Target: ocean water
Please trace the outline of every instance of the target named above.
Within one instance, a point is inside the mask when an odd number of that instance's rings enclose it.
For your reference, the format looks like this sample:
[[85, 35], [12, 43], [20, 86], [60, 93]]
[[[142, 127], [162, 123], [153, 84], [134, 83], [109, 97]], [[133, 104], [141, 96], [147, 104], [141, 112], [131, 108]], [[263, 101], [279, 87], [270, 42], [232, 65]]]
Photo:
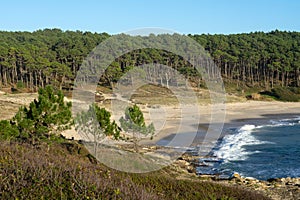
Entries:
[[[266, 180], [271, 178], [288, 177], [300, 177], [300, 117], [296, 117], [290, 119], [272, 120], [263, 125], [259, 125], [247, 124], [233, 131], [233, 133], [225, 136], [220, 143], [214, 150], [213, 155], [220, 161], [213, 163], [212, 169], [215, 173], [226, 174], [236, 172], [245, 177], [253, 177], [262, 180]], [[200, 172], [205, 168], [201, 167], [197, 170]]]

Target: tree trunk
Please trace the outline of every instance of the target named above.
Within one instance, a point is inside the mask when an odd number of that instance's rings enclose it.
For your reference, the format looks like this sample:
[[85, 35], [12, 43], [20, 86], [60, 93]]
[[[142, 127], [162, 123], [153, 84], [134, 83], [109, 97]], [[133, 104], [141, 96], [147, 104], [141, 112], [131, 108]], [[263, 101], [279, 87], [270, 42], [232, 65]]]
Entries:
[[295, 83], [296, 81], [296, 86], [299, 87], [300, 87], [300, 73], [299, 68], [296, 68], [295, 73], [295, 81], [296, 79]]

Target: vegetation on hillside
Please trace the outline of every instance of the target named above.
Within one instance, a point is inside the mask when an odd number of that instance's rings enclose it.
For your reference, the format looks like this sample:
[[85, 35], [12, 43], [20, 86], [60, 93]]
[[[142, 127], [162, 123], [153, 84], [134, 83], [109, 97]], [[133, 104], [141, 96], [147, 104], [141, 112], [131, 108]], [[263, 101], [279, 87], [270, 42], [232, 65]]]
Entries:
[[189, 35], [201, 44], [212, 55], [215, 62], [220, 68], [223, 78], [228, 82], [236, 80], [238, 84], [245, 84], [251, 86], [260, 85], [266, 88], [277, 86], [300, 86], [300, 39], [300, 33], [274, 30], [268, 33], [260, 32], [256, 32], [247, 34], [215, 35]]
[[239, 187], [221, 185], [216, 183], [204, 182], [197, 179], [191, 180], [178, 180], [174, 177], [168, 175], [165, 170], [144, 174], [129, 174], [110, 169], [96, 162], [88, 153], [83, 146], [75, 142], [67, 141], [63, 143], [54, 143], [50, 146], [42, 144], [38, 146], [33, 146], [26, 143], [9, 143], [5, 141], [1, 141], [0, 150], [0, 190], [2, 199], [136, 199], [140, 200], [157, 199], [236, 199], [269, 199], [258, 193], [246, 190]]
[[[56, 87], [70, 89], [75, 76], [83, 60], [93, 48], [110, 36], [105, 33], [95, 33], [76, 31], [62, 31], [58, 29], [46, 29], [33, 32], [0, 32], [0, 87], [5, 87], [28, 88], [32, 90], [50, 84], [56, 85]], [[268, 91], [276, 87], [300, 87], [300, 33], [296, 32], [289, 32], [276, 30], [268, 33], [258, 32], [244, 34], [216, 35], [203, 34], [201, 35], [189, 35], [205, 48], [211, 55], [220, 70], [226, 86], [230, 86], [234, 84], [236, 90], [246, 87], [253, 87]], [[172, 53], [156, 49], [141, 49], [126, 54], [116, 59], [110, 66], [100, 80], [100, 84], [104, 84], [110, 87], [125, 73], [129, 71], [134, 66], [150, 63], [159, 63], [170, 66], [177, 70], [184, 75], [196, 86], [204, 87], [205, 85], [200, 75], [189, 63], [181, 57]], [[158, 83], [164, 79], [168, 79], [168, 82], [172, 82], [172, 71], [157, 75], [160, 79]], [[150, 70], [146, 77], [151, 78], [156, 72]]]

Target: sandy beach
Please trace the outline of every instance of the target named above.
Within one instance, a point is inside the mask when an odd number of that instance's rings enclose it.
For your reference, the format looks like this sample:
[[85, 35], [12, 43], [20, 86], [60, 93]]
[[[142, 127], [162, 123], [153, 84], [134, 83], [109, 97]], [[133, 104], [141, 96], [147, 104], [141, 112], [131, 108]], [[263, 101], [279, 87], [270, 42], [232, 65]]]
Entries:
[[[234, 127], [241, 126], [252, 121], [266, 120], [284, 115], [300, 115], [300, 102], [259, 101], [246, 101], [244, 102], [226, 103], [226, 104], [211, 106], [213, 105], [189, 105], [181, 107], [179, 106], [165, 106], [163, 105], [147, 107], [149, 106], [141, 106], [145, 116], [146, 123], [153, 122], [157, 131], [156, 135], [154, 136], [153, 140], [146, 140], [145, 142], [155, 143], [163, 138], [179, 132], [192, 132], [197, 131], [205, 133], [211, 123], [211, 129], [215, 128], [224, 130], [229, 127], [233, 126]], [[33, 99], [37, 97], [37, 94], [20, 94], [14, 95], [10, 94], [8, 95], [0, 94], [0, 115], [1, 119], [10, 119], [21, 105], [28, 105]], [[81, 139], [74, 129], [63, 132], [63, 135], [68, 138]], [[119, 116], [115, 116], [116, 122]]]
[[[204, 137], [207, 141], [216, 140], [226, 133], [226, 130], [231, 127], [239, 127], [245, 124], [257, 124], [262, 123], [267, 120], [284, 117], [286, 115], [300, 115], [300, 102], [283, 102], [273, 101], [269, 102], [263, 101], [245, 101], [247, 102], [235, 103], [228, 103], [224, 105], [216, 105], [214, 110], [212, 105], [198, 105], [200, 106], [190, 105], [183, 108], [183, 109], [178, 106], [161, 106], [154, 108], [149, 108], [146, 106], [141, 106], [145, 116], [145, 120], [147, 124], [153, 122], [156, 129], [156, 133], [152, 140], [144, 138], [141, 142], [141, 144], [157, 144], [157, 142], [163, 139], [170, 140], [177, 133], [190, 133], [185, 135], [183, 143], [177, 144], [180, 146], [188, 145], [196, 138], [195, 142], [203, 141]], [[68, 138], [73, 138], [76, 140], [81, 139], [74, 129], [63, 132], [63, 135]], [[196, 132], [198, 132], [196, 137]]]
[[[259, 123], [259, 121], [268, 120], [274, 118], [279, 118], [285, 115], [300, 115], [300, 102], [293, 103], [295, 102], [261, 101], [245, 101], [247, 102], [235, 103], [228, 103], [224, 105], [217, 105], [213, 112], [213, 105], [202, 105], [198, 106], [198, 110], [193, 107], [185, 109], [183, 114], [182, 110], [178, 107], [172, 106], [162, 106], [160, 113], [158, 110], [156, 115], [152, 115], [153, 109], [147, 111], [152, 114], [145, 113], [146, 118], [148, 121], [152, 121], [157, 125], [156, 129], [160, 130], [153, 139], [153, 142], [156, 142], [171, 135], [171, 134], [178, 133], [178, 130], [185, 130], [186, 133], [198, 129], [199, 134], [206, 133], [209, 125], [213, 128], [220, 129], [222, 128], [222, 134], [228, 127], [237, 127], [242, 126], [246, 123]], [[194, 124], [196, 116], [199, 116], [199, 127]], [[180, 121], [182, 127], [179, 127]]]

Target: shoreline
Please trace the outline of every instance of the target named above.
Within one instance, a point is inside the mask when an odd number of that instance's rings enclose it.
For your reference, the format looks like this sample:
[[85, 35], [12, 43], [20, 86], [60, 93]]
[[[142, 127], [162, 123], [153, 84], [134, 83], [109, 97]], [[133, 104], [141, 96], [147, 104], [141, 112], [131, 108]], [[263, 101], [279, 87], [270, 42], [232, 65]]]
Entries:
[[[259, 125], [264, 122], [274, 119], [280, 119], [281, 117], [288, 116], [300, 115], [300, 102], [259, 101], [253, 101], [249, 100], [251, 101], [232, 103], [226, 103], [225, 106], [226, 106], [225, 110], [218, 110], [214, 112], [215, 116], [221, 116], [214, 121], [211, 120], [212, 110], [210, 105], [205, 106], [201, 105], [198, 106], [199, 112], [194, 110], [190, 110], [186, 111], [186, 115], [194, 116], [200, 113], [200, 118], [199, 123], [197, 128], [198, 132], [197, 137], [203, 138], [209, 127], [209, 123], [212, 126], [216, 125], [219, 130], [222, 125], [222, 132], [220, 136], [222, 137], [226, 134], [228, 129], [240, 127], [246, 124], [250, 124]], [[180, 115], [179, 108], [175, 106], [162, 106], [166, 114], [165, 116], [158, 116], [157, 121], [164, 121], [164, 126], [159, 133], [156, 134], [153, 138], [153, 140], [145, 140], [145, 144], [146, 143], [156, 144], [159, 140], [165, 139], [172, 136], [172, 134], [177, 133], [178, 129], [178, 123], [180, 123], [181, 118], [177, 116]], [[186, 119], [184, 125], [187, 129], [191, 128], [188, 126], [195, 126], [195, 124], [188, 124], [190, 119]], [[151, 120], [148, 115], [148, 119], [146, 116], [145, 118], [148, 122]], [[225, 118], [221, 118], [223, 114], [225, 114]]]
[[176, 169], [180, 169], [187, 174], [187, 176], [193, 177], [199, 179], [203, 181], [213, 182], [225, 185], [234, 186], [240, 186], [244, 188], [252, 190], [261, 192], [272, 199], [278, 200], [285, 199], [300, 199], [300, 177], [296, 177], [292, 178], [291, 177], [281, 178], [274, 178], [266, 180], [261, 180], [250, 177], [244, 177], [237, 173], [235, 173], [229, 178], [225, 178], [219, 177], [215, 175], [197, 175], [195, 172], [195, 159], [198, 158], [187, 154], [183, 154], [181, 157], [172, 164]]

